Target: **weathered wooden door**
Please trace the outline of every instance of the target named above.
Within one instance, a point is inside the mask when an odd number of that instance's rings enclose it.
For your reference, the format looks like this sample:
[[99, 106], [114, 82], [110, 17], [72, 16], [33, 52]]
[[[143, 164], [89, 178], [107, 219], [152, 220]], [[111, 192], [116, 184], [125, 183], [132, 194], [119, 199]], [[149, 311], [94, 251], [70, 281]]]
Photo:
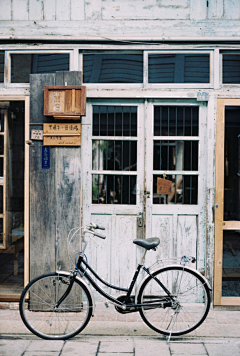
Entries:
[[217, 131], [216, 154], [216, 184], [215, 207], [215, 250], [214, 305], [240, 305], [240, 119], [240, 99], [218, 99]]
[[[157, 252], [149, 252], [147, 256], [147, 264], [153, 263], [159, 257], [166, 258], [186, 255], [197, 256], [198, 268], [204, 268], [205, 222], [205, 170], [199, 168], [205, 165], [206, 104], [188, 101], [184, 102], [179, 101], [165, 102], [147, 100], [143, 101], [88, 102], [87, 115], [82, 122], [82, 160], [83, 184], [82, 188], [83, 212], [83, 224], [93, 221], [106, 227], [107, 240], [88, 243], [87, 254], [91, 262], [103, 277], [115, 284], [127, 287], [142, 251], [131, 242], [136, 238], [158, 236], [162, 242]], [[157, 194], [157, 177], [163, 177], [172, 182], [172, 194]]]

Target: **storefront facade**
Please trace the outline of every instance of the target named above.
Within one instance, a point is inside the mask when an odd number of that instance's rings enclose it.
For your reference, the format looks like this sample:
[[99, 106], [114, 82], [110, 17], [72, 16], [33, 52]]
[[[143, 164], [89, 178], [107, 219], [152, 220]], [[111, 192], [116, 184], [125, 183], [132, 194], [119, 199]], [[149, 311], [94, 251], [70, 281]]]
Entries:
[[[226, 7], [226, 1], [208, 1], [206, 5], [201, 1], [151, 1], [151, 6], [145, 6], [144, 1], [59, 1], [55, 3], [47, 1], [22, 1], [22, 9], [17, 11], [16, 1], [4, 0], [5, 17], [0, 19], [0, 88], [2, 152], [0, 156], [3, 168], [1, 178], [2, 206], [1, 219], [2, 238], [0, 242], [2, 267], [0, 300], [17, 300], [16, 284], [21, 289], [26, 282], [36, 274], [58, 268], [67, 268], [66, 238], [70, 229], [91, 221], [106, 226], [107, 240], [89, 243], [86, 251], [89, 260], [102, 276], [114, 284], [128, 285], [140, 253], [132, 242], [135, 238], [158, 236], [162, 244], [156, 253], [149, 253], [147, 264], [151, 265], [158, 258], [166, 259], [186, 255], [197, 256], [196, 268], [205, 273], [214, 289], [214, 305], [239, 305], [240, 275], [239, 170], [240, 100], [240, 38], [236, 37], [239, 27], [240, 8], [237, 1]], [[34, 136], [32, 131], [43, 131], [43, 123], [59, 124], [59, 120], [43, 115], [44, 99], [41, 93], [45, 85], [56, 85], [60, 74], [63, 85], [83, 85], [86, 89], [86, 114], [76, 121], [61, 121], [67, 124], [81, 123], [81, 144], [73, 147], [49, 146], [49, 166], [44, 166], [42, 160], [43, 138]], [[158, 194], [157, 189], [157, 178], [163, 178], [172, 183], [171, 194]], [[120, 260], [126, 267], [125, 273], [119, 271]]]

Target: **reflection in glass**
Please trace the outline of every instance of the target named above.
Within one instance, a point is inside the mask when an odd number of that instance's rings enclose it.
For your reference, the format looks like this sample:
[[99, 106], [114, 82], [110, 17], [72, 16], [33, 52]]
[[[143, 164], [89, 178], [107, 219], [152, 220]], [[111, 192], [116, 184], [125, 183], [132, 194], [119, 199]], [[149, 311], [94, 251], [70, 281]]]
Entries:
[[151, 83], [210, 83], [210, 54], [148, 54], [148, 82]]
[[[0, 214], [3, 214], [3, 186], [0, 185]], [[1, 176], [0, 178], [1, 180]]]
[[0, 109], [0, 114], [1, 112], [0, 119], [0, 123], [1, 127], [0, 128], [0, 132], [4, 132], [4, 109]]
[[140, 54], [108, 53], [103, 53], [89, 54], [85, 53], [83, 56], [83, 79], [84, 83], [143, 83], [143, 57], [142, 53]]
[[240, 297], [240, 231], [238, 230], [233, 231], [229, 230], [227, 231], [223, 231], [223, 258], [222, 281], [222, 296], [231, 297]]
[[0, 135], [0, 155], [3, 155], [4, 153], [4, 136], [2, 135]]
[[198, 176], [194, 175], [169, 175], [165, 177], [172, 182], [172, 191], [170, 195], [164, 194], [160, 195], [156, 193], [157, 191], [157, 178], [163, 178], [163, 175], [153, 175], [153, 204], [185, 204], [196, 205], [198, 202]]
[[155, 140], [153, 143], [153, 154], [154, 152], [153, 161], [153, 170], [183, 170], [198, 171], [198, 141], [165, 141]]
[[136, 175], [112, 175], [108, 174], [104, 175], [100, 174], [92, 174], [92, 204], [124, 204], [131, 205], [136, 204]]
[[118, 170], [125, 171], [137, 171], [137, 141], [125, 141], [121, 140], [117, 141], [113, 140], [93, 140], [92, 147], [92, 170], [109, 170], [114, 171]]
[[132, 136], [137, 137], [137, 106], [93, 106], [93, 136]]
[[225, 107], [225, 136], [224, 159], [225, 163], [224, 172], [224, 221], [235, 220], [240, 221], [240, 107]]
[[4, 51], [0, 51], [0, 83], [3, 83], [4, 81], [4, 63], [5, 53]]
[[199, 125], [199, 121], [198, 114], [199, 110], [198, 107], [182, 106], [154, 106], [154, 136], [198, 136], [199, 132], [198, 129]]
[[222, 83], [225, 84], [239, 84], [240, 82], [240, 54], [223, 54], [222, 57]]
[[11, 83], [29, 83], [30, 79], [29, 75], [32, 74], [50, 73], [54, 73], [57, 71], [69, 71], [69, 54], [65, 53], [54, 54], [50, 54], [44, 53], [46, 54], [11, 54]]
[[0, 243], [3, 243], [3, 220], [4, 219], [0, 218]]

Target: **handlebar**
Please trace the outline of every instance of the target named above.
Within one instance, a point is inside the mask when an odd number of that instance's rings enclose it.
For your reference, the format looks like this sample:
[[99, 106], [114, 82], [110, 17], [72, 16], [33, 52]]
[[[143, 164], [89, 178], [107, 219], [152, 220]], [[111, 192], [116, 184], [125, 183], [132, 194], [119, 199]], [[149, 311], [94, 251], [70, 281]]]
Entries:
[[107, 237], [97, 232], [93, 231], [94, 230], [96, 229], [105, 230], [105, 227], [100, 226], [96, 224], [91, 223], [91, 224], [85, 226], [83, 232], [85, 233], [89, 233], [100, 238], [104, 239]]

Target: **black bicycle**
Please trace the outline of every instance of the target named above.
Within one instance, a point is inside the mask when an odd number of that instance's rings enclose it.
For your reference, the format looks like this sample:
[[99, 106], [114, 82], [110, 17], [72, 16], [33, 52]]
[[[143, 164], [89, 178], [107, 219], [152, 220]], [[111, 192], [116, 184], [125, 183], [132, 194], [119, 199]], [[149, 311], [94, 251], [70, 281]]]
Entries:
[[[145, 250], [128, 289], [114, 286], [101, 279], [89, 265], [86, 260], [84, 253], [80, 252], [76, 255], [74, 272], [57, 271], [39, 276], [31, 281], [23, 290], [20, 300], [20, 314], [25, 325], [34, 334], [44, 339], [60, 339], [65, 340], [74, 336], [83, 330], [87, 325], [90, 319], [94, 314], [94, 296], [89, 284], [93, 286], [95, 290], [115, 305], [115, 309], [121, 314], [139, 312], [144, 322], [151, 328], [157, 332], [169, 336], [179, 336], [190, 332], [203, 323], [209, 311], [211, 298], [210, 294], [211, 288], [208, 281], [201, 273], [194, 269], [186, 266], [186, 262], [195, 262], [195, 258], [183, 256], [180, 263], [161, 267], [154, 271], [144, 266], [145, 255], [148, 250], [155, 250], [161, 241], [157, 238], [150, 238], [146, 239], [136, 239], [132, 242]], [[95, 281], [94, 277], [106, 286], [125, 293], [116, 299], [101, 289]], [[88, 233], [102, 238], [106, 238], [94, 230], [99, 229], [105, 229], [97, 225], [91, 224], [83, 227], [83, 236]], [[138, 276], [142, 269], [147, 275], [140, 283], [135, 296], [132, 293]]]

